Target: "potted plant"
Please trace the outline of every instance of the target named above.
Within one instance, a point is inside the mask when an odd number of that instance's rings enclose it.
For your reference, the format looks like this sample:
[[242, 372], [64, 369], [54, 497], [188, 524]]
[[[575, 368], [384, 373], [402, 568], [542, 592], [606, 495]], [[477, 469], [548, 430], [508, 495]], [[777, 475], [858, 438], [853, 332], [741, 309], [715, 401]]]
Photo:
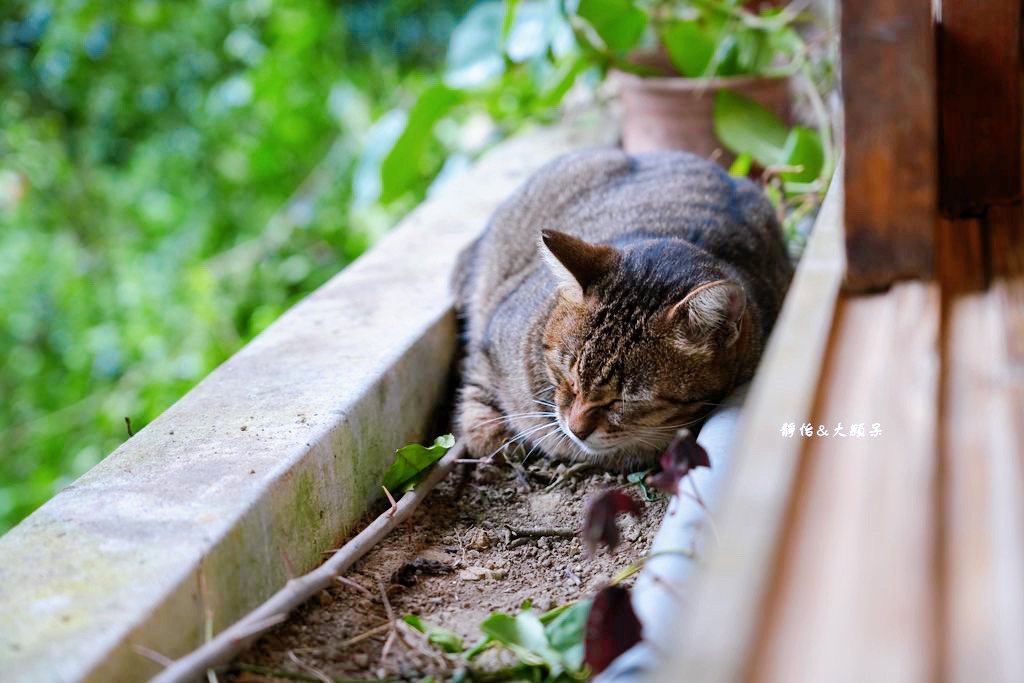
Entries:
[[[686, 149], [708, 157], [720, 151], [719, 159], [736, 175], [758, 174], [789, 232], [818, 206], [834, 167], [830, 119], [819, 91], [831, 87], [831, 51], [809, 51], [795, 25], [806, 17], [788, 8], [766, 7], [755, 10], [739, 0], [485, 0], [475, 5], [452, 34], [445, 73], [427, 85], [407, 115], [383, 117], [370, 133], [358, 175], [373, 176], [383, 202], [407, 196], [411, 178], [438, 171], [440, 158], [462, 159], [526, 122], [557, 116], [559, 104], [576, 94], [590, 93], [607, 72], [618, 82], [624, 111], [623, 145], [630, 153], [655, 148]], [[815, 122], [812, 129], [790, 121], [791, 85], [802, 87]], [[483, 122], [490, 134], [462, 136], [478, 140], [467, 149], [459, 135]]]
[[738, 0], [581, 0], [575, 10], [567, 13], [580, 48], [612, 72], [613, 79], [617, 82], [623, 109], [622, 146], [631, 153], [656, 149], [685, 149], [707, 157], [723, 147], [714, 130], [715, 94], [725, 89], [758, 103], [787, 123], [790, 119], [790, 77], [801, 69], [806, 48], [794, 25], [802, 16], [788, 9], [770, 6], [754, 11]]

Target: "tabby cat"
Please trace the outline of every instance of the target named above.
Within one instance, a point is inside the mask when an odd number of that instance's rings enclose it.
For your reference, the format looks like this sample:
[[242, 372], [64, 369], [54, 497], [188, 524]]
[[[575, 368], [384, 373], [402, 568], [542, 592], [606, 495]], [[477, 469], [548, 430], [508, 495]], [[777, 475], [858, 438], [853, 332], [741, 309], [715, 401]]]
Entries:
[[572, 153], [546, 165], [497, 210], [485, 232], [461, 257], [454, 281], [457, 309], [464, 324], [465, 358], [456, 419], [458, 433], [472, 454], [483, 458], [512, 445], [561, 459], [584, 460], [615, 469], [651, 464], [681, 426], [698, 424], [729, 391], [752, 376], [792, 275], [792, 267], [774, 211], [758, 187], [745, 179], [732, 178], [716, 164], [680, 151], [630, 156], [616, 149]]

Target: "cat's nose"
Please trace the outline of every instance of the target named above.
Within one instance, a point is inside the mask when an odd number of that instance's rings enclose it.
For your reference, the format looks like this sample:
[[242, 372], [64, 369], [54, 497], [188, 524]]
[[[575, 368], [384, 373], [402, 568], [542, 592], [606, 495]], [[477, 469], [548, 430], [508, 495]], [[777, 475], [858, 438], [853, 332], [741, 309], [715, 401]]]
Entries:
[[582, 406], [578, 403], [573, 403], [570, 407], [565, 419], [566, 425], [569, 429], [579, 440], [584, 441], [588, 436], [594, 432], [597, 426], [597, 411], [591, 406]]

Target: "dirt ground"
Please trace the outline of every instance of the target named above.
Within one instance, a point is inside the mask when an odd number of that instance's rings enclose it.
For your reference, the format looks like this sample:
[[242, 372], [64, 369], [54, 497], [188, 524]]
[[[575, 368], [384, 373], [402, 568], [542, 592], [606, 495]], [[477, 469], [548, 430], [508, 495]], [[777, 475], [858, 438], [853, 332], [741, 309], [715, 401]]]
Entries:
[[[416, 632], [403, 626], [392, 636], [386, 606], [380, 592], [382, 586], [395, 617], [416, 613], [425, 621], [460, 634], [468, 646], [480, 639], [479, 623], [495, 610], [514, 614], [527, 599], [540, 612], [575, 599], [590, 596], [618, 572], [646, 553], [668, 504], [664, 497], [648, 503], [638, 486], [628, 486], [624, 476], [591, 471], [566, 472], [566, 466], [543, 462], [527, 467], [462, 465], [436, 488], [411, 519], [355, 565], [345, 578], [358, 586], [339, 583], [306, 604], [240, 656], [221, 680], [248, 683], [291, 680], [369, 679], [394, 678], [414, 680], [430, 675], [443, 679], [459, 666], [459, 658], [442, 656]], [[641, 519], [619, 518], [624, 540], [613, 556], [602, 550], [589, 558], [578, 537], [587, 499], [611, 486], [624, 486], [641, 503]], [[491, 670], [511, 660], [490, 650], [474, 662], [475, 667]], [[557, 531], [560, 535], [538, 537], [517, 535], [516, 531]]]

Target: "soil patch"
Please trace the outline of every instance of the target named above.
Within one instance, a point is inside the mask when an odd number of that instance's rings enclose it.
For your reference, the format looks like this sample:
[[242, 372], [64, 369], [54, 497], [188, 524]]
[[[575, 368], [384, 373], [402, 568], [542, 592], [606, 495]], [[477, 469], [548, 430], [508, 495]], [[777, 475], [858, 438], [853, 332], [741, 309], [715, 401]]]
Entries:
[[[425, 621], [458, 633], [470, 645], [481, 638], [478, 626], [492, 611], [515, 613], [528, 599], [539, 612], [593, 594], [614, 575], [645, 555], [666, 509], [667, 498], [647, 502], [638, 487], [628, 487], [640, 504], [641, 518], [620, 517], [623, 541], [613, 556], [601, 551], [589, 558], [578, 537], [588, 499], [607, 488], [628, 486], [624, 476], [592, 472], [566, 472], [566, 466], [543, 463], [526, 468], [463, 465], [436, 488], [411, 519], [357, 563], [345, 578], [359, 586], [337, 584], [294, 612], [290, 619], [263, 637], [236, 659], [234, 672], [220, 675], [222, 680], [250, 683], [282, 680], [281, 673], [299, 674], [311, 680], [445, 677], [457, 668], [459, 660], [443, 656], [412, 629], [402, 629], [389, 638], [387, 607], [380, 593], [382, 586], [395, 617], [416, 613]], [[489, 670], [510, 662], [506, 656], [490, 650], [477, 660], [473, 666]]]

